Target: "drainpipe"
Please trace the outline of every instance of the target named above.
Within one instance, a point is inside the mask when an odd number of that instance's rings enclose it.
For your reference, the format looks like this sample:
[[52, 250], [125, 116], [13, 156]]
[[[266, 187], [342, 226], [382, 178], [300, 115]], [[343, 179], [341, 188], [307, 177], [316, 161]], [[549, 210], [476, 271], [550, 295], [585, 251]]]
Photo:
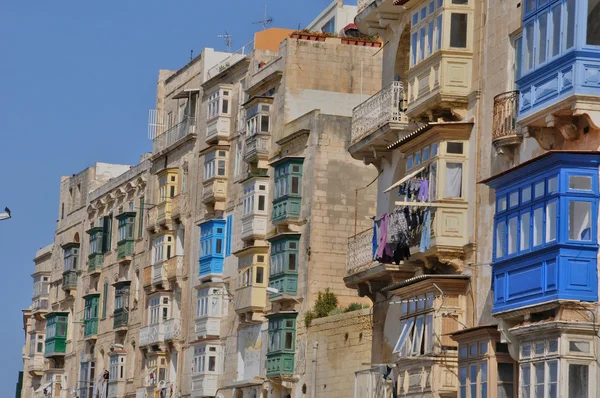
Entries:
[[316, 379], [317, 361], [317, 357], [318, 341], [314, 341], [312, 346], [313, 352], [312, 356], [311, 389], [311, 398], [315, 398], [316, 396]]

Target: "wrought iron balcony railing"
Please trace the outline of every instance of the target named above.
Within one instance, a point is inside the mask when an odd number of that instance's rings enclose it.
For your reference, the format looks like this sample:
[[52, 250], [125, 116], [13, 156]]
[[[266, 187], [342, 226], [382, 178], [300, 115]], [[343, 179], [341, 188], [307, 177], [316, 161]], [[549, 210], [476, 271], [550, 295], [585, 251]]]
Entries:
[[386, 124], [393, 122], [399, 122], [408, 120], [404, 113], [407, 103], [405, 91], [401, 82], [395, 81], [353, 109], [351, 144], [354, 144]]
[[497, 95], [494, 99], [493, 115], [492, 138], [495, 141], [505, 137], [516, 136], [520, 136], [521, 134], [517, 124], [519, 104], [519, 91], [510, 91]]
[[348, 240], [347, 265], [346, 267], [347, 275], [351, 275], [363, 270], [368, 269], [373, 262], [373, 236], [374, 230], [371, 228], [351, 237]]

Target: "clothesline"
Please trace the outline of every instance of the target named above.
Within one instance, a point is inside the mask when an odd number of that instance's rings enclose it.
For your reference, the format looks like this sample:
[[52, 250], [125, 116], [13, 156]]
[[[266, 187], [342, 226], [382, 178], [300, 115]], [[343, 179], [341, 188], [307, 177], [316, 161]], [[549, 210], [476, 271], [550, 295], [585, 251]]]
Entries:
[[446, 203], [424, 202], [416, 202], [400, 201], [396, 201], [395, 204], [397, 206], [404, 206], [427, 207], [450, 208], [465, 208], [469, 206], [465, 204], [451, 203]]

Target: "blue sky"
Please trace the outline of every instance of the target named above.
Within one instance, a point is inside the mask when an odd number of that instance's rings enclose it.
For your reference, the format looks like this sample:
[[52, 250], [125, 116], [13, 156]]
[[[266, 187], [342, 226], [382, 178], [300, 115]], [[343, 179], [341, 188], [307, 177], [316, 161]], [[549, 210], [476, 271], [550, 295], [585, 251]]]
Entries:
[[9, 391], [4, 395], [12, 396], [18, 373], [22, 368], [21, 352], [24, 342], [21, 309], [31, 305], [33, 258], [36, 250], [52, 242], [57, 217], [60, 176], [74, 174], [98, 161], [115, 163], [136, 164], [141, 153], [152, 150], [147, 137], [147, 110], [154, 108], [156, 83], [159, 69], [176, 69], [188, 63], [192, 48], [197, 55], [205, 46], [225, 51], [224, 41], [215, 36], [227, 30], [233, 37], [232, 49], [236, 49], [253, 39], [253, 33], [261, 27], [251, 23], [263, 19], [264, 5], [268, 4], [268, 14], [274, 18], [273, 26], [288, 28], [304, 27], [333, 0], [239, 0], [221, 1], [191, 0], [106, 0], [102, 1], [62, 0], [47, 1], [1, 0], [0, 5], [0, 149], [0, 169], [2, 176], [0, 187], [0, 209], [9, 206], [13, 212], [13, 219], [0, 222], [0, 265], [5, 273], [0, 295], [4, 308], [0, 339], [5, 344], [0, 361], [0, 383]]

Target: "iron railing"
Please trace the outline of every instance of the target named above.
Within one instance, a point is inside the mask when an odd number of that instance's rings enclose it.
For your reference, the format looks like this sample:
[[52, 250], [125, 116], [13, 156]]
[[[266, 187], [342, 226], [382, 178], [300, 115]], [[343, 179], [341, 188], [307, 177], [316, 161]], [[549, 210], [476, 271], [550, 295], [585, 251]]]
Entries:
[[395, 81], [353, 109], [351, 144], [356, 143], [377, 129], [386, 124], [392, 122], [408, 121], [404, 112], [407, 104], [406, 95], [404, 88], [401, 82]]
[[246, 57], [246, 55], [252, 52], [253, 48], [254, 41], [252, 41], [233, 53], [213, 67], [208, 70], [208, 79], [210, 79], [234, 65]]
[[154, 138], [153, 143], [153, 152], [156, 153], [170, 147], [187, 136], [195, 133], [196, 127], [196, 121], [194, 117], [186, 116], [183, 120], [163, 133]]
[[517, 124], [519, 104], [519, 91], [510, 91], [497, 95], [494, 99], [493, 115], [492, 138], [494, 140], [509, 136], [521, 135], [520, 129]]
[[348, 245], [346, 273], [350, 275], [362, 270], [367, 269], [373, 262], [373, 236], [374, 230], [371, 228], [351, 237], [348, 240]]

